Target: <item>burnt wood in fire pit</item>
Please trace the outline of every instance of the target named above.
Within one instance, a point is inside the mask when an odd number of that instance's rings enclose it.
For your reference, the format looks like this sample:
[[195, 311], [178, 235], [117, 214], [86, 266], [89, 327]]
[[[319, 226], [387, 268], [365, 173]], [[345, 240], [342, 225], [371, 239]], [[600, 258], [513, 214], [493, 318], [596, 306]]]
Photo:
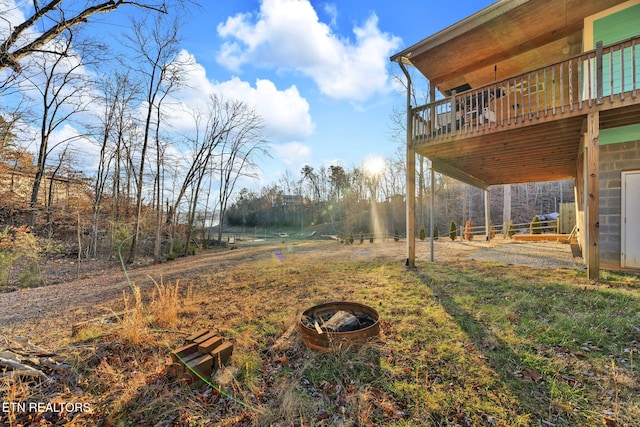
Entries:
[[337, 344], [362, 342], [379, 335], [379, 316], [376, 310], [363, 304], [348, 302], [333, 302], [319, 305], [306, 310], [302, 314], [298, 328], [306, 345], [317, 350], [326, 350]]

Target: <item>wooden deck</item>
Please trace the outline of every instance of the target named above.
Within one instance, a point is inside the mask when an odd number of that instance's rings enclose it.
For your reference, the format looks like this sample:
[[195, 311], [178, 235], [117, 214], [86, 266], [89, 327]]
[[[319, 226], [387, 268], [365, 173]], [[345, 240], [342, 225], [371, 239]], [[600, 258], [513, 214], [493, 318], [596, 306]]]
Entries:
[[587, 115], [599, 111], [601, 130], [640, 122], [640, 71], [640, 36], [609, 46], [605, 46], [529, 72], [457, 94], [454, 90], [449, 97], [412, 109], [410, 137], [414, 151], [432, 160], [435, 170], [480, 188], [501, 184], [569, 179], [576, 176], [576, 163]]

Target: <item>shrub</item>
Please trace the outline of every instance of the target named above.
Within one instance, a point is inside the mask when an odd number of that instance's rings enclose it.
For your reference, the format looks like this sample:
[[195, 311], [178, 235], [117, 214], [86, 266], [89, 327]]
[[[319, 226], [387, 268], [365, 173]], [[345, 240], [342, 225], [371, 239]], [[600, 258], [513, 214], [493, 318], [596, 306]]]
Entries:
[[365, 237], [363, 232], [361, 231], [359, 237], [359, 241], [361, 245], [364, 241]]
[[471, 220], [467, 220], [465, 225], [464, 232], [464, 239], [467, 240], [471, 241], [473, 239], [472, 224]]
[[434, 234], [433, 232], [434, 240], [438, 240], [439, 236], [439, 230], [437, 226], [434, 229]]
[[533, 234], [541, 234], [542, 232], [542, 223], [538, 215], [535, 215], [532, 220], [531, 224], [530, 225], [530, 233]]
[[353, 232], [349, 232], [348, 237], [348, 242], [349, 244], [353, 244], [354, 240], [354, 237]]
[[9, 226], [0, 232], [0, 289], [8, 284], [10, 280], [12, 267], [18, 261], [27, 266], [19, 273], [18, 282], [20, 286], [32, 286], [38, 283], [40, 279], [40, 274], [38, 264], [40, 249], [37, 239], [30, 231], [29, 227], [13, 227]]
[[450, 229], [449, 236], [452, 241], [456, 240], [457, 234], [457, 224], [452, 220], [450, 224]]
[[394, 231], [394, 241], [399, 241], [399, 232], [397, 228]]
[[424, 241], [426, 238], [425, 226], [421, 226], [419, 232], [419, 239], [422, 241]]

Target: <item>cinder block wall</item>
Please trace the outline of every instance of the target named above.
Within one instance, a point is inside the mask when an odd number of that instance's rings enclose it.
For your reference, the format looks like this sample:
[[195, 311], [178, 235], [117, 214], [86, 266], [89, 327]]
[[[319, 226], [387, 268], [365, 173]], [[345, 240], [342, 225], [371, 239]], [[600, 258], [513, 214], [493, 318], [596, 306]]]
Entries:
[[600, 213], [599, 217], [600, 231], [600, 268], [616, 270], [620, 269], [621, 245], [621, 171], [640, 170], [640, 139], [638, 141], [604, 145], [600, 146], [600, 178], [599, 182], [600, 188]]

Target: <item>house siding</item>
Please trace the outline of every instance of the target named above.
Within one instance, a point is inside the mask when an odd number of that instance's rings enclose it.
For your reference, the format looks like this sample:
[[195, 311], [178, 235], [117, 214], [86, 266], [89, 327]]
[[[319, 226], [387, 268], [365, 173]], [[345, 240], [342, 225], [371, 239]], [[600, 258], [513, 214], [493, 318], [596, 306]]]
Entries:
[[621, 171], [640, 170], [640, 136], [638, 140], [600, 146], [600, 212], [599, 216], [600, 232], [600, 264], [603, 269], [620, 269], [621, 243]]

